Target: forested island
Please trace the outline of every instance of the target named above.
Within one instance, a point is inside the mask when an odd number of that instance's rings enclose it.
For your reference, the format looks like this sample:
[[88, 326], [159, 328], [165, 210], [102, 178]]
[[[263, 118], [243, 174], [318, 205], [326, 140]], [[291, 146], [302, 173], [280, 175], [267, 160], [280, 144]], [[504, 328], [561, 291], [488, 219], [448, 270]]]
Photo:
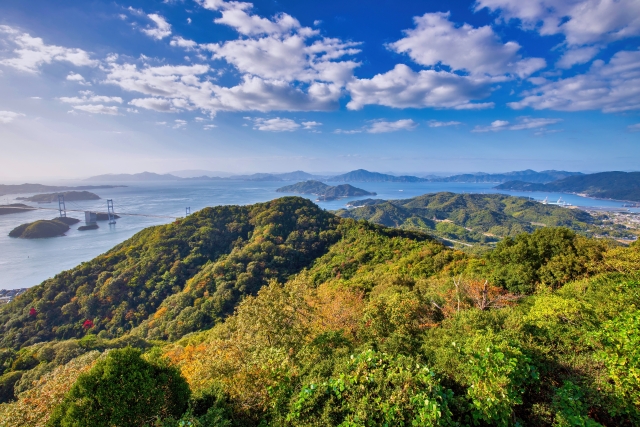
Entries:
[[300, 194], [310, 194], [317, 195], [319, 201], [328, 201], [348, 197], [358, 197], [376, 195], [376, 192], [371, 192], [346, 184], [334, 186], [330, 186], [319, 181], [309, 180], [308, 181], [300, 182], [296, 184], [282, 187], [277, 189], [276, 192]]
[[64, 201], [76, 201], [99, 200], [100, 198], [97, 194], [87, 191], [69, 191], [65, 192], [40, 194], [28, 197], [18, 197], [17, 200], [22, 200], [39, 203], [45, 203], [58, 202], [58, 196], [60, 195], [64, 196]]
[[39, 220], [29, 223], [23, 224], [15, 228], [9, 233], [9, 237], [29, 239], [47, 238], [63, 236], [70, 228], [69, 226], [78, 223], [78, 219], [67, 217], [62, 217], [49, 220]]
[[[3, 426], [127, 425], [196, 426], [315, 426], [441, 425], [628, 426], [640, 424], [640, 244], [623, 247], [608, 239], [591, 239], [564, 227], [548, 226], [506, 237], [481, 257], [448, 248], [427, 233], [336, 216], [303, 198], [287, 197], [249, 206], [222, 206], [207, 208], [167, 225], [147, 228], [106, 253], [37, 285], [0, 308], [0, 421]], [[474, 199], [456, 200], [439, 195], [432, 200], [414, 200], [405, 209], [439, 209], [453, 217], [481, 202]], [[518, 219], [516, 200], [487, 198], [476, 213], [490, 206], [503, 206], [495, 211]]]

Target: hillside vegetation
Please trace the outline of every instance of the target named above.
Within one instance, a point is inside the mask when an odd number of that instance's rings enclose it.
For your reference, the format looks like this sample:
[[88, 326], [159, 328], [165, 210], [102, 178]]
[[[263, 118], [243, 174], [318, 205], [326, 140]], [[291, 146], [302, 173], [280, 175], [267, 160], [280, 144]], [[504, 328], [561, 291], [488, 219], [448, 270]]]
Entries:
[[[508, 236], [513, 236], [547, 226], [552, 227], [562, 226], [585, 233], [597, 230], [599, 234], [605, 232], [595, 226], [600, 222], [587, 213], [577, 209], [568, 209], [552, 205], [545, 205], [525, 198], [494, 194], [461, 194], [442, 192], [420, 196], [410, 199], [384, 201], [373, 199], [350, 202], [357, 208], [340, 210], [335, 213], [344, 218], [365, 219], [385, 226], [421, 230], [448, 239], [476, 245], [491, 243]], [[616, 235], [625, 231], [611, 232]]]
[[63, 217], [65, 218], [55, 218], [51, 220], [39, 220], [29, 223], [23, 224], [15, 228], [9, 233], [9, 237], [30, 239], [47, 238], [63, 236], [70, 228], [69, 226], [80, 221], [76, 219]]
[[0, 426], [301, 426], [518, 426], [630, 426], [640, 424], [640, 246], [624, 247], [582, 236], [564, 227], [548, 227], [502, 239], [490, 253], [480, 257], [449, 249], [426, 234], [334, 216], [302, 198], [285, 198], [257, 205], [207, 208], [172, 224], [147, 229], [103, 255], [40, 284], [1, 308], [0, 397]]

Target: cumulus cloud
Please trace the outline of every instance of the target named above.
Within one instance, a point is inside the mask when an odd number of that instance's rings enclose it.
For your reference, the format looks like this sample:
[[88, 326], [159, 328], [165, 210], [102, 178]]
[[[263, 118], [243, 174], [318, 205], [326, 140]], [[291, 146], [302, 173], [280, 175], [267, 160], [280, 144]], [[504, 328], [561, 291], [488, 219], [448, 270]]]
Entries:
[[472, 100], [485, 98], [490, 95], [489, 79], [485, 77], [462, 76], [457, 74], [443, 71], [427, 70], [415, 72], [403, 64], [398, 64], [389, 72], [377, 75], [370, 79], [354, 79], [346, 86], [351, 96], [351, 101], [346, 105], [349, 109], [358, 110], [367, 105], [382, 105], [397, 108], [422, 108], [426, 107], [464, 109], [477, 109], [492, 108], [494, 103], [471, 103]]
[[405, 37], [395, 42], [388, 44], [389, 48], [399, 53], [406, 53], [418, 64], [429, 67], [441, 64], [449, 66], [453, 70], [463, 70], [472, 74], [497, 76], [509, 73], [523, 78], [546, 66], [545, 60], [541, 58], [531, 58], [523, 59], [518, 53], [521, 47], [518, 43], [511, 41], [504, 44], [490, 26], [475, 28], [468, 24], [456, 26], [449, 19], [451, 13], [427, 13], [422, 16], [414, 17], [415, 28], [404, 31]]
[[605, 112], [620, 112], [640, 109], [640, 51], [622, 51], [617, 53], [610, 59], [609, 63], [599, 60], [594, 61], [589, 70], [585, 73], [566, 78], [544, 83], [533, 90], [525, 92], [522, 100], [508, 104], [511, 108], [518, 109], [529, 107], [537, 110], [549, 109], [568, 111], [594, 110], [599, 109]]
[[78, 110], [93, 114], [117, 115], [118, 115], [118, 107], [112, 106], [107, 106], [100, 104], [96, 105], [77, 105], [73, 107], [76, 110]]
[[76, 82], [81, 85], [87, 86], [91, 86], [91, 83], [87, 82], [81, 74], [75, 73], [72, 72], [67, 75], [66, 80]]
[[471, 132], [493, 132], [505, 130], [511, 130], [515, 131], [520, 130], [535, 129], [539, 131], [545, 131], [546, 126], [558, 123], [562, 121], [562, 119], [550, 118], [542, 118], [520, 117], [518, 119], [518, 123], [512, 124], [508, 121], [502, 120], [495, 120], [488, 126], [476, 126]]
[[207, 124], [209, 125], [204, 125], [203, 128], [205, 130], [210, 130], [216, 128], [217, 126], [213, 124]]
[[400, 120], [391, 122], [383, 120], [379, 120], [372, 122], [370, 126], [366, 128], [366, 132], [371, 133], [385, 133], [398, 131], [405, 130], [411, 130], [415, 129], [419, 125], [411, 119], [404, 119]]
[[17, 118], [25, 115], [23, 114], [10, 111], [0, 111], [0, 123], [5, 124], [11, 123], [12, 122]]
[[10, 51], [14, 56], [0, 60], [1, 65], [9, 66], [19, 70], [31, 73], [37, 73], [42, 65], [57, 62], [67, 62], [77, 66], [98, 66], [98, 61], [92, 60], [87, 52], [81, 49], [45, 44], [43, 39], [31, 36], [6, 25], [0, 25], [0, 36], [2, 36], [14, 46]]
[[206, 75], [211, 70], [207, 65], [145, 67], [140, 69], [134, 64], [113, 64], [107, 71], [106, 83], [117, 85], [124, 90], [141, 93], [150, 97], [131, 100], [132, 105], [164, 112], [200, 109], [214, 115], [218, 111], [247, 111], [254, 110], [267, 112], [275, 110], [306, 111], [314, 110], [323, 111], [335, 109], [342, 93], [340, 87], [330, 83], [314, 82], [303, 89], [292, 83], [281, 80], [269, 80], [254, 76], [245, 75], [237, 86], [225, 87], [213, 83]]
[[253, 6], [251, 3], [234, 1], [229, 2], [220, 0], [195, 0], [207, 9], [221, 12], [222, 16], [214, 21], [219, 24], [224, 24], [232, 27], [241, 34], [250, 36], [264, 34], [283, 34], [301, 28], [300, 24], [296, 19], [285, 13], [281, 13], [275, 16], [272, 20], [251, 14], [250, 11]]
[[526, 29], [536, 29], [543, 35], [564, 34], [568, 46], [576, 46], [600, 43], [605, 43], [630, 37], [640, 35], [640, 2], [634, 0], [478, 0], [476, 4], [476, 10], [487, 8], [493, 11], [499, 11], [504, 20], [519, 19]]
[[277, 118], [270, 119], [258, 118], [254, 119], [254, 129], [262, 131], [277, 132], [291, 132], [298, 129], [302, 126], [291, 119], [276, 117]]
[[444, 127], [461, 125], [462, 123], [463, 122], [455, 121], [445, 121], [429, 120], [427, 123], [429, 127]]
[[186, 39], [182, 38], [184, 37], [176, 36], [175, 38], [174, 36], [170, 42], [170, 45], [173, 46], [185, 48], [186, 50], [190, 50], [194, 49], [198, 45], [195, 41]]
[[577, 64], [583, 64], [589, 62], [592, 58], [596, 56], [600, 50], [600, 47], [590, 46], [586, 46], [588, 47], [574, 48], [570, 49], [566, 51], [556, 64], [557, 67], [563, 69], [568, 69]]
[[157, 40], [160, 40], [167, 36], [171, 35], [171, 25], [167, 22], [165, 18], [160, 15], [156, 14], [148, 14], [147, 16], [154, 24], [154, 26], [149, 26], [141, 31], [147, 35]]
[[63, 97], [57, 98], [62, 102], [72, 104], [102, 103], [122, 103], [123, 101], [121, 97], [116, 97], [102, 96], [96, 95], [90, 91], [81, 91], [82, 97]]
[[187, 123], [187, 121], [179, 119], [178, 119], [173, 122], [175, 123], [173, 127], [175, 129], [180, 129], [186, 127]]

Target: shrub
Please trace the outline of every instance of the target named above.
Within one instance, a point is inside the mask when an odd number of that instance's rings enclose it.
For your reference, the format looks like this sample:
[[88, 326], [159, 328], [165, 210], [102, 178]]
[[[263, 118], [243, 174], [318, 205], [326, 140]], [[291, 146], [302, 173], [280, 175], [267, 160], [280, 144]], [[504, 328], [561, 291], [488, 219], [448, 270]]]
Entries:
[[54, 411], [48, 425], [52, 427], [72, 426], [77, 427], [108, 427], [116, 425], [122, 427], [141, 427], [152, 422], [157, 418], [180, 417], [186, 409], [190, 393], [188, 386], [175, 368], [148, 362], [142, 358], [139, 350], [126, 348], [110, 351], [104, 360], [100, 360], [89, 372], [80, 376], [63, 401]]

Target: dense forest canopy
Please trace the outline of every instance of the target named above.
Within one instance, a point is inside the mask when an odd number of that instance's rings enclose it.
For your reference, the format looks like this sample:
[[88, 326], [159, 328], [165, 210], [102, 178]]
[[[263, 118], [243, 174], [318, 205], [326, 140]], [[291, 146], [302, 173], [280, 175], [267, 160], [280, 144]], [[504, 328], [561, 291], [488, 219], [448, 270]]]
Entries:
[[[121, 425], [202, 426], [453, 426], [458, 425], [611, 426], [638, 425], [640, 415], [640, 244], [624, 247], [611, 240], [587, 238], [566, 227], [543, 227], [502, 239], [482, 257], [446, 247], [428, 234], [415, 229], [392, 228], [330, 214], [304, 198], [289, 197], [250, 206], [225, 206], [205, 209], [169, 225], [149, 228], [97, 258], [42, 283], [0, 309], [0, 426], [91, 425], [96, 407]], [[480, 201], [467, 198], [449, 202], [442, 197], [410, 200], [404, 209], [437, 209], [458, 215]], [[113, 398], [113, 389], [129, 390], [132, 378], [139, 378], [149, 405], [125, 405]], [[519, 213], [519, 202], [481, 197], [483, 201]]]

